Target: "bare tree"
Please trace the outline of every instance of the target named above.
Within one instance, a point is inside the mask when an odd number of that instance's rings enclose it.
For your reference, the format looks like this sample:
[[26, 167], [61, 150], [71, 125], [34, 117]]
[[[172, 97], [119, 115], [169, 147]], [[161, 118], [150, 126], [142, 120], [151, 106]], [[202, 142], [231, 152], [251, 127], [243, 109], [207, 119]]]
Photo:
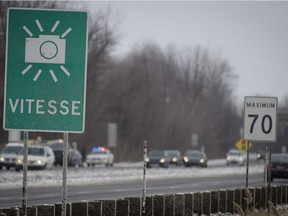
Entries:
[[109, 72], [110, 79], [106, 84], [107, 99], [103, 104], [106, 108], [105, 116], [110, 116], [119, 126], [119, 147], [116, 152], [118, 158], [127, 158], [128, 151], [139, 152], [128, 156], [134, 159], [141, 157], [141, 140], [148, 138], [151, 148], [176, 148], [184, 151], [191, 148], [191, 133], [199, 133], [199, 144], [207, 149], [207, 153], [215, 157], [222, 154], [235, 139], [235, 131], [239, 132], [239, 118], [232, 100], [232, 90], [231, 85], [234, 78], [229, 64], [218, 56], [211, 55], [208, 50], [198, 47], [182, 56], [178, 53], [184, 53], [171, 47], [165, 52], [155, 44], [150, 42], [143, 44], [135, 49], [122, 60], [115, 65], [114, 69]]

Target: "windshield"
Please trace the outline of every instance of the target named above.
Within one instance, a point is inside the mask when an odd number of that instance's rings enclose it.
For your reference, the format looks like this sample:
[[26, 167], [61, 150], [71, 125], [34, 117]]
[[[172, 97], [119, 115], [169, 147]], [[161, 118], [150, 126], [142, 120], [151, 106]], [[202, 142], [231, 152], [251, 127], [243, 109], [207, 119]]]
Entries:
[[240, 155], [241, 154], [240, 151], [231, 151], [227, 154], [232, 155]]
[[21, 151], [23, 147], [21, 146], [7, 146], [3, 149], [2, 153], [9, 154], [19, 154]]
[[271, 157], [271, 161], [274, 162], [283, 162], [288, 163], [288, 154], [272, 154]]
[[172, 156], [170, 157], [176, 156], [180, 156], [180, 152], [176, 151], [167, 151], [168, 156]]
[[28, 148], [28, 155], [43, 156], [44, 156], [44, 149], [42, 148]]
[[63, 143], [51, 143], [49, 146], [54, 150], [63, 150]]
[[150, 152], [149, 152], [148, 156], [151, 156], [149, 157], [154, 156], [164, 156], [164, 152], [162, 151], [152, 151]]
[[201, 152], [193, 151], [195, 152], [191, 151], [190, 152], [186, 152], [186, 154], [184, 155], [195, 157], [202, 157], [203, 154]]
[[107, 154], [107, 151], [92, 151], [91, 154], [102, 155]]

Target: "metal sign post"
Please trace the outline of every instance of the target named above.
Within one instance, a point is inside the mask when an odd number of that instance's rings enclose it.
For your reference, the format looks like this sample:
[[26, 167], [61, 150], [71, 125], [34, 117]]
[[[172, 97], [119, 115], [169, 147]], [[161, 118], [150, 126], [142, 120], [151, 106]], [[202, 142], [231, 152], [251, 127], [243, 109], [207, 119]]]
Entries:
[[249, 168], [249, 141], [246, 141], [246, 152], [247, 150], [246, 154], [247, 152], [246, 167], [246, 187], [248, 187], [248, 182]]
[[68, 139], [68, 133], [64, 133], [64, 137], [63, 154], [63, 164], [62, 166], [63, 170], [62, 185], [62, 207], [61, 216], [66, 216], [66, 212], [67, 194], [67, 171], [68, 153], [68, 144], [69, 146]]
[[147, 155], [147, 141], [144, 141], [144, 143], [143, 150], [144, 148], [143, 155], [143, 160], [144, 164], [143, 171], [143, 190], [142, 207], [142, 215], [144, 215], [146, 210], [146, 177], [147, 161], [146, 163]]
[[264, 177], [264, 182], [267, 183], [268, 181], [268, 173], [269, 159], [269, 155], [270, 149], [268, 144], [266, 144], [265, 151], [265, 162]]
[[270, 187], [271, 189], [271, 154], [272, 148], [271, 150], [272, 145], [270, 141], [269, 146], [269, 163], [267, 172], [268, 174], [268, 183], [267, 187], [268, 193], [268, 198], [271, 202], [272, 198], [271, 193]]
[[23, 179], [22, 196], [22, 214], [25, 216], [27, 215], [27, 178], [28, 164], [27, 160], [28, 156], [28, 142], [29, 136], [28, 131], [24, 131], [23, 136], [24, 143], [23, 160]]

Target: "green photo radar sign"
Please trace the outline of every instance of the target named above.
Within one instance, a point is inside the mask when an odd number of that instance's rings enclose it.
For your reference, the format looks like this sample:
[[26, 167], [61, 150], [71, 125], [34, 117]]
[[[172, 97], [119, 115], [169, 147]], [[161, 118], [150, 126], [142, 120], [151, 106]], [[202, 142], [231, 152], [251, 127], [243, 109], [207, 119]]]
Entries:
[[38, 9], [9, 8], [8, 12], [7, 27], [6, 62], [5, 87], [4, 112], [4, 129], [9, 130], [37, 131], [58, 132], [71, 132], [80, 133], [84, 132], [85, 114], [86, 81], [87, 53], [87, 12]]

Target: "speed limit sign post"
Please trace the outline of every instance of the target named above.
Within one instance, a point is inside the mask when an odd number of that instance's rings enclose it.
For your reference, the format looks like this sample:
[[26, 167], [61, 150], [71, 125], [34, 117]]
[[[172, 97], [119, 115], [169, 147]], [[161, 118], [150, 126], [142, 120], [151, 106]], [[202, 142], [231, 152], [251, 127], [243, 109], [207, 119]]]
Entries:
[[[269, 142], [269, 146], [268, 157], [268, 164], [265, 166], [268, 167], [268, 183], [267, 187], [269, 200], [271, 197], [270, 189], [271, 177], [271, 165], [270, 167], [271, 159], [271, 143], [276, 141], [277, 137], [277, 119], [278, 99], [275, 97], [244, 97], [244, 139], [247, 143], [250, 141], [258, 141]], [[249, 153], [247, 150], [247, 159], [246, 182], [246, 186], [248, 186], [248, 169]]]

